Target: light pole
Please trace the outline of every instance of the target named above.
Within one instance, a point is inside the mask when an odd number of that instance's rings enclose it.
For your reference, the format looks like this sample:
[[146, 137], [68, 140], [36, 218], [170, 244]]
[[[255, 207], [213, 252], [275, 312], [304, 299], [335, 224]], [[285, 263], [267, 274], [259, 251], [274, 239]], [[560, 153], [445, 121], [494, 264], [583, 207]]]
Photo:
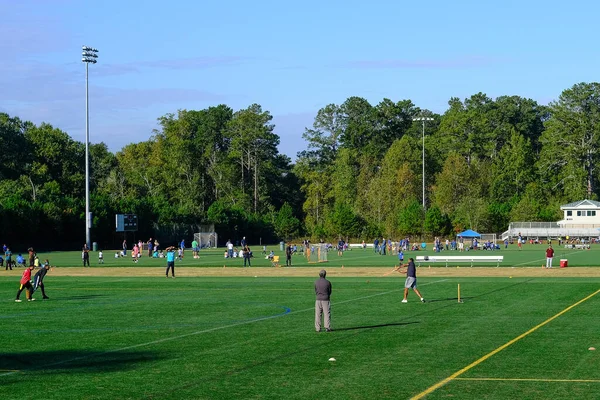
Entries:
[[419, 117], [417, 118], [413, 118], [413, 121], [422, 121], [422, 205], [424, 210], [426, 209], [425, 186], [425, 121], [433, 121], [434, 119], [430, 117]]
[[82, 61], [86, 66], [86, 130], [85, 153], [85, 186], [86, 202], [85, 211], [86, 233], [86, 243], [88, 248], [91, 248], [90, 232], [91, 224], [90, 212], [89, 171], [89, 106], [88, 83], [88, 68], [90, 63], [94, 64], [97, 62], [98, 54], [97, 56], [98, 50], [84, 45], [82, 48]]

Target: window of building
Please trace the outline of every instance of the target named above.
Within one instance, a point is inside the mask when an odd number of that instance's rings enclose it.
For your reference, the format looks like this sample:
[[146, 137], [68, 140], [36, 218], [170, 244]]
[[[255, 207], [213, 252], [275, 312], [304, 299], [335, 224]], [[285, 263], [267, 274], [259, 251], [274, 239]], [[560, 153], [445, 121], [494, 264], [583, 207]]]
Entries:
[[577, 216], [582, 216], [582, 211], [577, 211]]
[[587, 216], [594, 216], [596, 215], [596, 211], [594, 210], [588, 210], [587, 212]]
[[572, 211], [570, 210], [569, 209], [566, 213], [567, 216], [572, 216]]

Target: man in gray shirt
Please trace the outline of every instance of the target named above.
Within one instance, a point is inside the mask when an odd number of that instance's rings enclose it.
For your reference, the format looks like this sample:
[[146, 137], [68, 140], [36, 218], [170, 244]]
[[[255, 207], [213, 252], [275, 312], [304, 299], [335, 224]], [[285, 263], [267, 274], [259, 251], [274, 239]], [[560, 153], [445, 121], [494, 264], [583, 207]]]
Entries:
[[409, 258], [409, 263], [401, 265], [395, 268], [396, 271], [401, 272], [400, 269], [405, 267], [407, 268], [406, 272], [407, 276], [405, 283], [404, 293], [404, 297], [401, 303], [407, 303], [407, 296], [410, 288], [412, 288], [415, 293], [420, 297], [421, 302], [425, 302], [423, 297], [417, 288], [416, 269], [413, 258]]
[[325, 328], [327, 332], [331, 332], [330, 317], [330, 297], [332, 290], [332, 285], [326, 278], [326, 270], [321, 270], [319, 274], [319, 279], [315, 283], [315, 292], [316, 296], [315, 311], [315, 326], [316, 332], [321, 332], [321, 314], [323, 314]]

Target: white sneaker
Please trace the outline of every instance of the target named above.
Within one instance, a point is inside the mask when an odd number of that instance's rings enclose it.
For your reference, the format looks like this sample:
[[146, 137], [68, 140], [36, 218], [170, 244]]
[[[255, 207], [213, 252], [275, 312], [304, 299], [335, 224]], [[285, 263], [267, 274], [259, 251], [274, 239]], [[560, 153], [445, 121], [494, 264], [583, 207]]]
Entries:
[[424, 303], [425, 301], [425, 299], [424, 298], [419, 299], [422, 300], [420, 301]]
[[22, 300], [18, 299], [16, 299], [15, 302], [22, 302]]
[[404, 299], [400, 302], [405, 303], [407, 303], [407, 301], [408, 300]]

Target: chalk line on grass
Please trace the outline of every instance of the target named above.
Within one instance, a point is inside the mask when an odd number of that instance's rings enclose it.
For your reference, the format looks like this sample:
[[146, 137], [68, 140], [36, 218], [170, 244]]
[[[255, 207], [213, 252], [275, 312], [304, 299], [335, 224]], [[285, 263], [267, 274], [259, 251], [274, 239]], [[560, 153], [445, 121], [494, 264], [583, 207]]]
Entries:
[[600, 380], [594, 379], [554, 379], [532, 378], [455, 378], [455, 380], [460, 381], [509, 381], [540, 382], [551, 382], [584, 383], [600, 383]]
[[492, 351], [453, 374], [439, 382], [428, 388], [410, 399], [414, 400], [418, 400], [423, 398], [451, 381], [456, 379], [461, 375], [503, 350], [515, 343], [564, 314], [580, 304], [590, 299], [600, 292], [600, 289], [575, 303], [527, 331]]
[[[159, 339], [152, 341], [124, 347], [70, 359], [44, 365], [39, 367], [33, 368], [31, 370], [37, 370], [69, 363], [72, 362], [110, 354], [163, 343], [203, 334], [250, 324], [281, 317], [286, 315], [295, 314], [311, 311], [314, 311], [314, 306], [310, 308], [257, 318], [249, 320], [221, 326], [188, 333]], [[401, 288], [389, 291], [333, 303], [334, 305], [347, 303], [384, 295], [400, 291], [405, 289]], [[0, 373], [0, 377], [12, 375], [18, 372], [27, 372], [30, 370], [17, 370]], [[450, 278], [436, 281], [424, 283], [421, 286], [438, 283], [450, 280]]]

